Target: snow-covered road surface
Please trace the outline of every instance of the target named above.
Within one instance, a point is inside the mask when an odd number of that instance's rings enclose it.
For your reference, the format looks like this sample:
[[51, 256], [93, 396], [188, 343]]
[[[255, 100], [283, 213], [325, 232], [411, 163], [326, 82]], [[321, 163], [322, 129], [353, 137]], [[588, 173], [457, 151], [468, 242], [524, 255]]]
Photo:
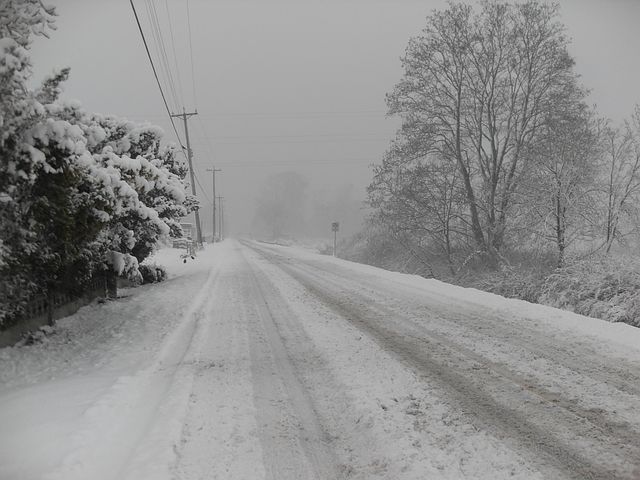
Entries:
[[0, 479], [8, 479], [360, 479], [477, 478], [640, 479], [640, 329], [582, 317], [570, 313], [317, 255], [300, 249], [249, 242], [226, 241], [201, 253], [197, 261], [185, 265], [177, 262], [177, 251], [161, 251], [174, 276], [167, 283], [129, 290], [125, 298], [85, 308], [59, 324], [58, 332], [42, 345], [0, 350]]

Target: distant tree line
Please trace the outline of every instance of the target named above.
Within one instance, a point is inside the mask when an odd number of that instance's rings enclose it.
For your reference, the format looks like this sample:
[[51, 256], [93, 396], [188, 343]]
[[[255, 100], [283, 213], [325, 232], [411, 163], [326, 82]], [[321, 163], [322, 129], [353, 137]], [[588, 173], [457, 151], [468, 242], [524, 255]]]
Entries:
[[410, 40], [402, 61], [405, 74], [387, 98], [390, 115], [398, 115], [403, 123], [368, 188], [368, 200], [374, 211], [369, 227], [376, 226], [427, 263], [437, 261], [454, 275], [470, 262], [479, 262], [493, 269], [507, 260], [507, 253], [526, 250], [554, 252], [556, 266], [563, 267], [569, 253], [610, 252], [615, 245], [624, 245], [637, 233], [640, 193], [640, 109], [621, 126], [615, 126], [587, 104], [587, 91], [579, 82], [557, 6], [534, 1], [515, 3], [486, 1], [477, 8], [463, 4], [454, 4], [429, 16], [422, 34]]
[[331, 234], [331, 223], [338, 220], [346, 231], [354, 233], [360, 228], [363, 220], [361, 200], [355, 197], [353, 184], [342, 183], [320, 190], [312, 190], [306, 177], [294, 171], [284, 171], [271, 174], [265, 180], [261, 188], [257, 190], [255, 210], [252, 226], [252, 233], [258, 237], [266, 240], [305, 239], [317, 239], [328, 238]]
[[69, 70], [64, 69], [47, 79], [36, 90], [29, 87], [32, 71], [29, 50], [34, 35], [46, 35], [54, 26], [55, 11], [38, 0], [7, 0], [0, 5], [0, 101], [0, 327], [16, 318], [33, 295], [58, 291], [81, 293], [84, 284], [95, 274], [109, 270], [121, 275], [139, 276], [138, 266], [153, 250], [159, 239], [170, 234], [180, 235], [179, 219], [194, 208], [195, 200], [184, 192], [185, 165], [179, 161], [175, 147], [161, 145], [162, 131], [154, 126], [137, 124], [114, 117], [88, 113], [76, 102], [60, 100], [61, 84], [68, 78]]

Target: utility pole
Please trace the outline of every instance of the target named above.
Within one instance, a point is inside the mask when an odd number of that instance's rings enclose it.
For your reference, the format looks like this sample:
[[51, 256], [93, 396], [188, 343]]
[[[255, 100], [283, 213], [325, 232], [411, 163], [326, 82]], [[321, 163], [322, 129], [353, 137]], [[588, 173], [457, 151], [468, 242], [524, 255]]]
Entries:
[[219, 204], [218, 202], [219, 208], [219, 215], [218, 219], [219, 223], [219, 232], [220, 240], [224, 239], [223, 238], [223, 201], [224, 197], [220, 196], [217, 197]]
[[[197, 115], [197, 111], [187, 113], [183, 107], [183, 114], [171, 114], [170, 117], [179, 117], [183, 119], [186, 140], [187, 158], [189, 167], [190, 179], [192, 194], [196, 197], [195, 178], [193, 167], [192, 156], [193, 153], [190, 147], [190, 142], [187, 119], [192, 116]], [[197, 243], [202, 246], [202, 236], [199, 213], [197, 207], [195, 210], [195, 217], [197, 237]]]
[[212, 243], [215, 243], [216, 235], [216, 177], [215, 173], [223, 170], [219, 169], [216, 169], [215, 166], [211, 169], [207, 169], [207, 171], [212, 172], [213, 196], [213, 202], [212, 225]]

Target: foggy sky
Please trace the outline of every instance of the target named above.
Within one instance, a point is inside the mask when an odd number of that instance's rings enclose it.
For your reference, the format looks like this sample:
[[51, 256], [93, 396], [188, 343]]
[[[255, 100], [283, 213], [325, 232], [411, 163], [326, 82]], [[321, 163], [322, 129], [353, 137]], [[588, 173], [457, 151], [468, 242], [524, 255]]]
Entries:
[[[258, 192], [268, 175], [293, 169], [308, 178], [315, 197], [328, 197], [352, 184], [355, 197], [363, 199], [371, 176], [370, 164], [378, 162], [398, 126], [397, 119], [385, 119], [385, 95], [403, 75], [399, 60], [410, 37], [420, 32], [431, 9], [445, 7], [445, 1], [381, 0], [189, 0], [195, 76], [191, 74], [185, 0], [155, 0], [173, 75], [180, 69], [180, 78], [174, 78], [178, 99], [169, 94], [169, 106], [175, 112], [197, 110], [200, 114], [189, 122], [197, 176], [211, 198], [211, 174], [205, 171], [213, 165], [224, 170], [218, 174], [217, 194], [225, 196], [225, 218], [235, 231], [250, 231]], [[55, 67], [71, 66], [71, 75], [63, 96], [80, 100], [87, 110], [157, 124], [164, 128], [168, 140], [175, 141], [128, 0], [49, 0], [58, 8], [58, 30], [48, 39], [36, 40], [32, 52], [37, 82]], [[633, 0], [561, 0], [562, 19], [573, 42], [570, 50], [576, 59], [576, 67], [601, 113], [619, 122], [630, 114], [634, 103], [640, 103], [640, 32], [635, 25], [640, 17], [640, 2]], [[148, 41], [155, 46], [145, 0], [135, 1]], [[205, 231], [211, 231], [211, 209], [201, 195]], [[167, 21], [167, 4], [173, 31], [173, 44]], [[184, 142], [181, 120], [175, 123]], [[350, 234], [359, 226], [343, 225]], [[179, 60], [174, 65], [173, 45]], [[161, 79], [168, 94], [166, 78]]]

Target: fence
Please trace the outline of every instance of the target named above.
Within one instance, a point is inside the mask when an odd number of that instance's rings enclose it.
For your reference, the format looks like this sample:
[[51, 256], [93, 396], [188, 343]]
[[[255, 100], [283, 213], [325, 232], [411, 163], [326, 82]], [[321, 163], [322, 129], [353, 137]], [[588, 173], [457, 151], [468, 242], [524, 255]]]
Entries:
[[67, 293], [53, 292], [48, 295], [39, 295], [33, 298], [28, 304], [23, 315], [11, 326], [0, 332], [0, 348], [12, 345], [19, 341], [27, 332], [35, 330], [45, 325], [53, 325], [59, 319], [73, 314], [80, 308], [96, 298], [113, 297], [117, 296], [116, 276], [112, 275], [100, 275], [92, 278], [86, 285], [82, 295], [76, 296]]

